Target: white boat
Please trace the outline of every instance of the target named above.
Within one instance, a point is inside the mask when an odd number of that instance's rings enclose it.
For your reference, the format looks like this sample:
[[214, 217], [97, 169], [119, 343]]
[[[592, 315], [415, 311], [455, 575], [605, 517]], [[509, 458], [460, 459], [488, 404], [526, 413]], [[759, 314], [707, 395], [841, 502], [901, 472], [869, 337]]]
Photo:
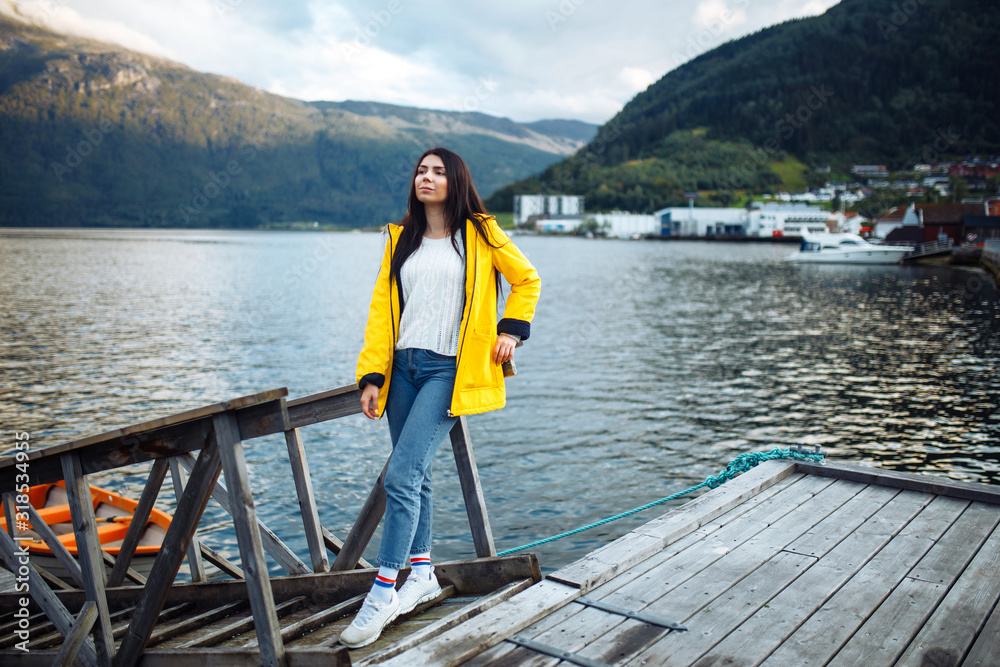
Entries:
[[894, 264], [900, 262], [903, 256], [913, 251], [912, 246], [882, 245], [873, 244], [856, 234], [844, 233], [812, 233], [803, 235], [800, 249], [788, 257], [788, 261], [820, 263], [883, 264]]

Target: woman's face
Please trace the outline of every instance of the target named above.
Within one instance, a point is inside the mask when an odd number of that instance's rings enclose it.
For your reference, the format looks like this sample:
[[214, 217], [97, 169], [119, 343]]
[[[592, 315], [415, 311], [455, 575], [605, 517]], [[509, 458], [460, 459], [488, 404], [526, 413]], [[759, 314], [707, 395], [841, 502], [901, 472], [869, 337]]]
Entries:
[[424, 157], [417, 169], [414, 185], [417, 199], [426, 205], [430, 204], [443, 205], [447, 199], [448, 184], [443, 161], [439, 156], [431, 154]]

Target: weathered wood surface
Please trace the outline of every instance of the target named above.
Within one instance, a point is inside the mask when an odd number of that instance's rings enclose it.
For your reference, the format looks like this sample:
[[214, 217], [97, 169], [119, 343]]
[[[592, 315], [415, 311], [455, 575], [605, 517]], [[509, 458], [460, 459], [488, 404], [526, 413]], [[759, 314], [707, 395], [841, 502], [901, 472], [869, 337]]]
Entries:
[[929, 475], [920, 475], [895, 471], [848, 463], [830, 463], [818, 464], [799, 461], [796, 465], [798, 470], [807, 474], [832, 477], [869, 484], [874, 484], [939, 495], [995, 504], [1000, 504], [1000, 487], [957, 481]]
[[[201, 582], [207, 579], [203, 562], [201, 558], [200, 540], [196, 532], [192, 536], [187, 546], [186, 551], [190, 575], [193, 582]], [[180, 502], [186, 486], [186, 474], [179, 464], [180, 458], [175, 456], [169, 459], [169, 465], [174, 493], [176, 502]]]
[[497, 552], [495, 546], [474, 454], [466, 418], [462, 415], [453, 427], [449, 434], [465, 504], [470, 523], [474, 546], [478, 557], [495, 556]]
[[329, 562], [324, 542], [324, 537], [313, 490], [304, 444], [298, 427], [285, 432], [285, 438], [301, 517], [314, 572], [324, 572], [329, 570]]
[[38, 513], [32, 505], [26, 503], [25, 508], [33, 529], [38, 533], [49, 548], [54, 556], [67, 572], [78, 588], [84, 589], [83, 577], [79, 562], [71, 555], [66, 547]]
[[93, 501], [90, 488], [82, 469], [79, 453], [75, 451], [67, 451], [60, 456], [76, 542], [78, 558], [87, 600], [96, 603], [97, 619], [93, 629], [95, 647], [99, 661], [108, 665], [116, 652], [110, 620], [110, 613], [105, 596], [106, 574], [98, 535]]
[[[283, 397], [287, 395], [287, 389], [281, 388], [207, 406], [61, 444], [32, 450], [28, 455], [30, 484], [34, 485], [62, 480], [60, 455], [73, 450], [80, 455], [83, 475], [201, 449], [212, 435], [212, 416], [231, 410], [235, 411], [241, 436], [244, 440], [287, 431], [287, 413], [284, 409]], [[18, 472], [14, 457], [0, 459], [0, 490], [13, 489]]]
[[361, 393], [355, 384], [342, 387], [312, 395], [298, 398], [287, 401], [287, 408], [289, 420], [289, 428], [298, 428], [325, 421], [361, 413], [360, 397]]
[[[996, 664], [1000, 649], [1000, 506], [974, 498], [992, 498], [994, 490], [893, 473], [883, 486], [876, 472], [851, 470], [775, 483], [766, 502], [752, 498], [692, 531], [683, 526], [673, 541], [637, 562], [633, 554], [650, 550], [640, 536], [677, 523], [679, 511], [670, 512], [604, 548], [600, 560], [591, 556], [565, 569], [583, 575], [570, 581], [597, 582], [588, 596], [620, 607], [684, 623], [689, 632], [674, 632], [571, 602], [547, 613], [517, 634], [599, 662], [636, 667], [653, 665], [858, 664], [944, 665]], [[433, 643], [398, 655], [426, 665], [453, 664], [456, 653], [471, 667], [495, 664], [554, 667], [560, 660], [503, 642], [469, 657], [466, 644], [456, 640], [454, 653], [431, 651]], [[481, 647], [495, 642], [495, 636], [474, 625], [464, 624], [455, 629], [479, 638]], [[601, 566], [610, 568], [617, 558], [626, 563], [601, 584]], [[708, 509], [725, 486], [696, 500]]]
[[284, 647], [280, 634], [280, 626], [270, 583], [245, 459], [235, 416], [229, 413], [222, 413], [213, 418], [215, 433], [229, 491], [231, 512], [237, 537], [249, 600], [253, 614], [254, 624], [259, 641], [262, 663], [269, 667], [276, 667], [284, 664]]
[[53, 660], [53, 667], [70, 667], [75, 663], [80, 652], [86, 644], [88, 636], [98, 617], [97, 603], [88, 600], [77, 617], [70, 632], [66, 637], [61, 647]]

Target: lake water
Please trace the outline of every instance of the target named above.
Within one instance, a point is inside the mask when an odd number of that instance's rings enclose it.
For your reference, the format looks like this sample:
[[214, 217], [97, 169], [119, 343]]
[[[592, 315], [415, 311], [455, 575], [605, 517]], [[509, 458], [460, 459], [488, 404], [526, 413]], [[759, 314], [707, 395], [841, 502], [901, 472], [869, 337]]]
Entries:
[[[515, 240], [540, 271], [544, 286], [531, 338], [517, 353], [518, 375], [508, 382], [508, 408], [469, 420], [495, 539], [502, 551], [672, 494], [718, 472], [738, 453], [800, 443], [821, 444], [830, 457], [970, 481], [1000, 484], [1000, 310], [993, 280], [979, 269], [906, 266], [813, 266], [785, 263], [790, 245], [620, 241], [521, 236]], [[0, 424], [6, 439], [12, 429], [29, 432], [36, 448], [211, 403], [282, 386], [295, 398], [351, 383], [381, 249], [379, 234], [138, 231], [0, 230], [0, 368]], [[303, 429], [323, 524], [344, 537], [390, 450], [387, 426], [356, 416]], [[246, 449], [260, 516], [305, 559], [283, 437], [249, 441]], [[469, 558], [473, 550], [450, 449], [445, 445], [435, 461], [435, 559]], [[560, 567], [663, 511], [661, 507], [537, 549], [544, 570]], [[213, 503], [201, 524], [207, 544], [236, 557], [235, 536]], [[92, 476], [90, 481], [139, 495], [148, 466]], [[160, 498], [164, 509], [173, 506], [168, 482]], [[365, 556], [375, 558], [378, 534]]]

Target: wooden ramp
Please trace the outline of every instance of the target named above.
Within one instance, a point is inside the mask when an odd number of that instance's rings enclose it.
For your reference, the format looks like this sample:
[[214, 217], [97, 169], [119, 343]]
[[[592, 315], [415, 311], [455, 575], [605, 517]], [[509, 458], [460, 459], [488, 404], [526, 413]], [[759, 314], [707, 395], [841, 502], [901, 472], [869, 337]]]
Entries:
[[1000, 489], [849, 465], [771, 461], [639, 528], [479, 616], [384, 663], [396, 667], [419, 665], [758, 665], [1000, 665]]
[[[155, 665], [159, 664], [250, 665], [348, 665], [352, 657], [336, 642], [372, 584], [376, 571], [361, 558], [385, 510], [384, 468], [344, 542], [320, 523], [301, 430], [308, 425], [360, 413], [360, 392], [352, 385], [289, 401], [284, 387], [215, 404], [46, 448], [20, 450], [0, 460], [0, 488], [8, 532], [0, 529], [0, 561], [15, 574], [15, 592], [0, 593], [0, 664]], [[541, 579], [534, 556], [497, 557], [466, 421], [462, 417], [449, 433], [477, 559], [436, 565], [444, 590], [438, 601], [448, 613], [426, 618], [420, 608], [388, 633], [398, 639], [404, 626], [417, 631], [421, 642], [489, 609]], [[284, 434], [290, 475], [309, 552], [307, 562], [294, 553], [258, 518], [244, 451], [246, 442], [271, 434]], [[87, 474], [148, 463], [148, 479], [117, 557], [101, 549]], [[178, 504], [147, 578], [130, 569], [140, 536], [168, 472]], [[64, 480], [79, 558], [75, 560], [42, 516], [30, 505], [26, 491], [29, 486]], [[230, 561], [199, 538], [197, 528], [208, 501], [213, 500], [232, 516], [239, 549], [239, 563]], [[32, 534], [41, 536], [70, 576], [66, 583], [32, 560], [23, 546]], [[382, 641], [358, 655], [385, 658], [413, 644], [411, 638], [392, 650]], [[193, 584], [175, 584], [177, 572], [186, 561]], [[210, 582], [207, 563], [232, 579]], [[265, 553], [288, 574], [273, 578]]]

